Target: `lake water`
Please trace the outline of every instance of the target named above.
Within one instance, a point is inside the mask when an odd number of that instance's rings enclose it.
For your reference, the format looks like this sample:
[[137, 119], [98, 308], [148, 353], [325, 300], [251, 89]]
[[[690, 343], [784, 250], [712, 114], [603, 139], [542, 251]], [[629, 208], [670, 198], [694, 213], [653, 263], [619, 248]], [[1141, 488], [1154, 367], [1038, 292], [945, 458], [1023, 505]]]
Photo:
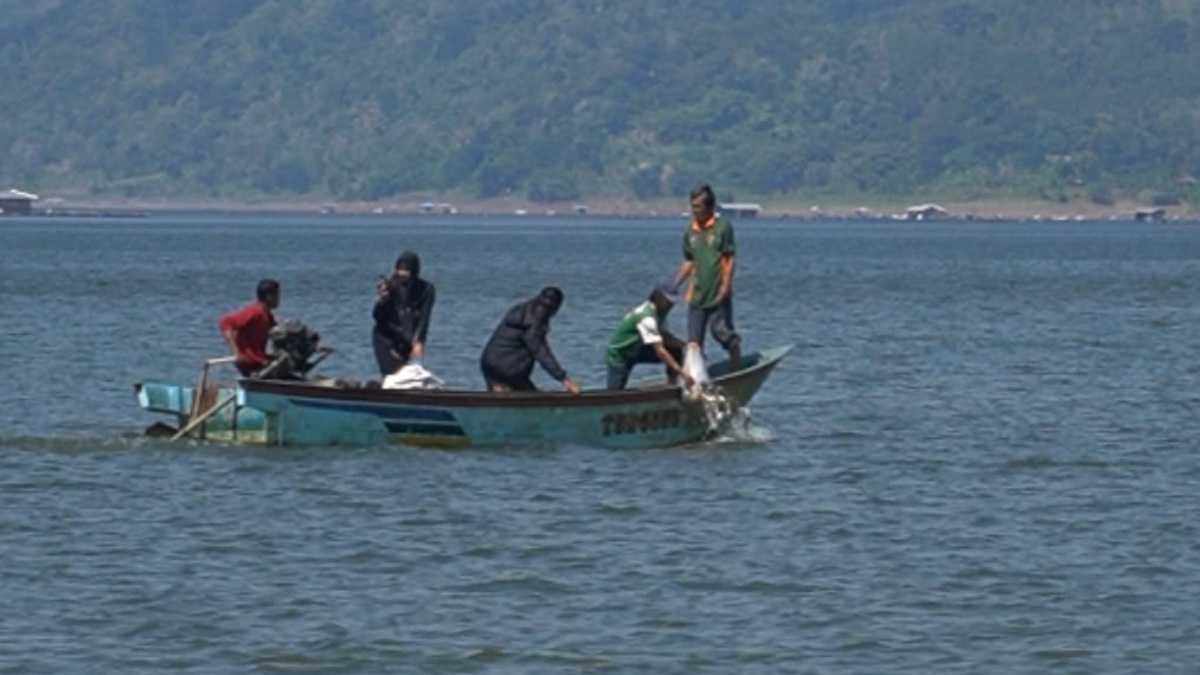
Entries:
[[166, 443], [137, 437], [153, 419], [137, 410], [130, 385], [142, 379], [193, 380], [203, 359], [224, 353], [215, 318], [249, 300], [259, 277], [276, 276], [285, 287], [281, 317], [304, 319], [339, 350], [328, 370], [361, 377], [373, 373], [369, 336], [374, 281], [404, 248], [417, 249], [439, 294], [426, 364], [449, 382], [479, 387], [478, 353], [505, 307], [552, 282], [567, 292], [551, 341], [567, 369], [591, 387], [603, 384], [603, 346], [613, 326], [678, 261], [682, 223], [668, 220], [175, 216], [140, 220], [0, 220], [0, 673], [119, 672], [676, 673], [1195, 672], [1200, 659], [1200, 393], [1200, 228], [1179, 225], [738, 223], [737, 319], [749, 348], [798, 345], [751, 406], [760, 437], [682, 449], [634, 452], [571, 446], [452, 452], [381, 447], [273, 450]]

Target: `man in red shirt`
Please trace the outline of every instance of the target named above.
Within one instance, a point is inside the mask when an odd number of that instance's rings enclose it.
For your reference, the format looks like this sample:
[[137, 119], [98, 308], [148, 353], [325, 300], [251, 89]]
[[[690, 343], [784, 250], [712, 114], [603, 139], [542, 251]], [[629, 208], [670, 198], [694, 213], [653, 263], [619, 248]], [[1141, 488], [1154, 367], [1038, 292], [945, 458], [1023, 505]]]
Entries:
[[271, 311], [279, 307], [281, 291], [279, 283], [271, 278], [259, 281], [256, 292], [257, 301], [249, 304], [239, 310], [226, 314], [220, 319], [219, 326], [222, 335], [228, 343], [236, 359], [235, 365], [243, 376], [248, 377], [269, 364], [270, 360], [266, 353], [267, 343], [270, 329], [277, 323]]

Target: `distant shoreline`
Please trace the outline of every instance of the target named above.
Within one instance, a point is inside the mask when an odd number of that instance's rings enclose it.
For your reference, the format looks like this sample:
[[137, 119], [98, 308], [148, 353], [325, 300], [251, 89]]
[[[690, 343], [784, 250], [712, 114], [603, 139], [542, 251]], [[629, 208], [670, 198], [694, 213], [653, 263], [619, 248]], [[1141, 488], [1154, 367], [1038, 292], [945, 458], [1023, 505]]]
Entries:
[[[430, 215], [517, 216], [685, 217], [686, 201], [675, 199], [636, 200], [625, 197], [595, 197], [574, 202], [538, 203], [513, 198], [477, 199], [450, 196], [418, 195], [374, 202], [342, 201], [314, 198], [255, 200], [173, 198], [165, 199], [70, 196], [56, 197], [52, 192], [35, 205], [36, 216], [126, 217], [148, 213], [191, 212], [373, 215]], [[946, 219], [992, 221], [1136, 221], [1136, 212], [1155, 208], [1133, 202], [1118, 202], [1108, 206], [1081, 201], [1062, 203], [1023, 199], [998, 198], [975, 200], [951, 200], [935, 202], [946, 210]], [[782, 197], [776, 200], [762, 198], [760, 218], [811, 220], [901, 220], [909, 206], [929, 200], [864, 198], [868, 203], [843, 203]], [[1165, 221], [1200, 221], [1200, 211], [1184, 205], [1162, 207]]]

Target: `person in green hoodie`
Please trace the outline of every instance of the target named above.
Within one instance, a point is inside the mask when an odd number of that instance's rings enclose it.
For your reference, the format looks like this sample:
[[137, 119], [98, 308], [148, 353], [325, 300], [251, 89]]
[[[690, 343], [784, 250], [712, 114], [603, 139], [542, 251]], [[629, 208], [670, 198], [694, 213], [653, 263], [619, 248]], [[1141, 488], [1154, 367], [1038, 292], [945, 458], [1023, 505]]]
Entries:
[[606, 362], [608, 373], [607, 388], [611, 390], [625, 389], [634, 366], [639, 363], [661, 363], [666, 365], [668, 378], [673, 381], [676, 376], [682, 376], [688, 386], [692, 386], [692, 380], [682, 369], [683, 343], [666, 330], [665, 321], [667, 315], [678, 300], [677, 291], [678, 283], [669, 280], [658, 285], [646, 301], [634, 308], [623, 317], [610, 339], [606, 356]]

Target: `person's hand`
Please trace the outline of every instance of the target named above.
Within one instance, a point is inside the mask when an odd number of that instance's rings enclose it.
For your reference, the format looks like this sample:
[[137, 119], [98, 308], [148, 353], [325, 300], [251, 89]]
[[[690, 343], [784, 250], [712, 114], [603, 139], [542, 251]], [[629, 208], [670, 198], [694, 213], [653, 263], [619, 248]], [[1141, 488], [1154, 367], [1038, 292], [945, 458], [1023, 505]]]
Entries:
[[376, 289], [379, 299], [383, 299], [389, 296], [390, 290], [389, 280], [385, 277], [380, 276], [378, 279], [376, 285]]
[[581, 393], [581, 389], [570, 377], [564, 379], [562, 383], [564, 387], [564, 389], [574, 395], [578, 395]]
[[689, 390], [695, 386], [695, 379], [687, 373], [682, 373], [681, 376], [686, 386]]

